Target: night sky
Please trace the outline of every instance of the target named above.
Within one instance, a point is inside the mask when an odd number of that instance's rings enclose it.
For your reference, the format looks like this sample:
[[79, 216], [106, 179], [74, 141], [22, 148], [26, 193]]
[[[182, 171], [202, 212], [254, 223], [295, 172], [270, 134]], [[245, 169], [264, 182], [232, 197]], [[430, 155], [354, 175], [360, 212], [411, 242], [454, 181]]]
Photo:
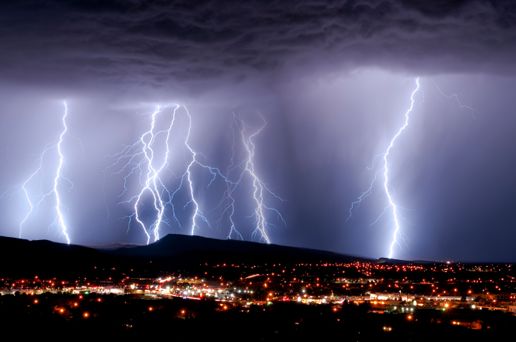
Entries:
[[[266, 229], [272, 243], [308, 247], [370, 257], [387, 256], [394, 226], [384, 187], [382, 156], [397, 130], [401, 127], [417, 77], [421, 77], [409, 125], [396, 142], [388, 158], [391, 193], [398, 206], [400, 221], [399, 243], [394, 247], [395, 258], [479, 261], [516, 261], [516, 98], [516, 4], [513, 0], [489, 1], [372, 1], [278, 1], [214, 1], [75, 0], [1, 1], [0, 11], [0, 235], [18, 237], [20, 224], [30, 207], [22, 189], [25, 180], [38, 168], [42, 151], [48, 146], [40, 171], [26, 184], [34, 204], [43, 199], [24, 224], [22, 238], [64, 241], [55, 213], [55, 199], [50, 192], [58, 163], [56, 144], [62, 129], [63, 99], [69, 106], [68, 129], [61, 146], [64, 158], [59, 194], [72, 243], [96, 246], [120, 243], [145, 243], [145, 236], [134, 221], [131, 197], [139, 192], [144, 181], [137, 171], [126, 178], [127, 191], [123, 192], [125, 171], [113, 163], [126, 145], [135, 143], [149, 127], [156, 105], [161, 105], [164, 113], [155, 124], [165, 130], [174, 103], [184, 105], [192, 116], [190, 143], [201, 159], [235, 181], [246, 166], [246, 152], [238, 133], [243, 124], [251, 132], [268, 123], [254, 138], [254, 167], [264, 186]], [[201, 167], [192, 170], [194, 195], [209, 224], [201, 220], [195, 234], [225, 239], [231, 228], [223, 197], [228, 185]], [[170, 160], [160, 176], [167, 190], [177, 189], [190, 157], [184, 143], [188, 123], [182, 107], [170, 141]], [[235, 224], [246, 240], [263, 241], [255, 230], [253, 181], [247, 173], [235, 191]], [[190, 234], [189, 224], [194, 208], [184, 186], [174, 199], [176, 222], [168, 205], [160, 236], [170, 233]], [[146, 223], [153, 222], [152, 198], [146, 193], [139, 208]], [[348, 217], [349, 207], [377, 175], [369, 196]], [[155, 154], [163, 156], [165, 145], [156, 141]], [[285, 217], [283, 223], [269, 206], [277, 209]]]

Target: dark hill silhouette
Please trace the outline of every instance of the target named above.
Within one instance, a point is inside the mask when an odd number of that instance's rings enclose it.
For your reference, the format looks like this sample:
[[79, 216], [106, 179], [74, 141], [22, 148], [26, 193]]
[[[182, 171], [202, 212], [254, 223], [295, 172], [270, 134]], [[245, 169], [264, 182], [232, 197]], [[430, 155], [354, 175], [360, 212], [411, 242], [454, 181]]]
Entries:
[[92, 264], [99, 263], [105, 260], [106, 256], [100, 251], [87, 247], [57, 243], [46, 240], [38, 240], [32, 241], [20, 239], [4, 237], [0, 237], [0, 275], [25, 275], [32, 276], [36, 275], [78, 273], [90, 270]]
[[164, 237], [160, 240], [148, 246], [144, 246], [125, 248], [121, 248], [114, 251], [116, 255], [147, 257], [154, 258], [171, 258], [176, 257], [183, 260], [180, 262], [188, 262], [189, 260], [197, 262], [213, 261], [236, 262], [242, 261], [251, 262], [270, 262], [337, 261], [345, 262], [359, 259], [364, 261], [365, 259], [336, 253], [318, 250], [284, 246], [236, 240], [221, 240], [196, 236], [191, 236], [170, 234]]
[[366, 259], [324, 251], [251, 242], [231, 240], [220, 240], [195, 236], [175, 235], [167, 235], [157, 242], [146, 246], [127, 246], [116, 248], [112, 246], [105, 248], [95, 248], [57, 243], [46, 240], [38, 240], [32, 241], [14, 238], [0, 237], [0, 276], [5, 275], [31, 276], [38, 275], [46, 276], [60, 275], [89, 274], [93, 272], [97, 275], [102, 271], [107, 272], [114, 267], [118, 269], [135, 269], [151, 273], [194, 268], [202, 263], [214, 263], [218, 262], [235, 263], [243, 262], [254, 263], [335, 262], [345, 262]]

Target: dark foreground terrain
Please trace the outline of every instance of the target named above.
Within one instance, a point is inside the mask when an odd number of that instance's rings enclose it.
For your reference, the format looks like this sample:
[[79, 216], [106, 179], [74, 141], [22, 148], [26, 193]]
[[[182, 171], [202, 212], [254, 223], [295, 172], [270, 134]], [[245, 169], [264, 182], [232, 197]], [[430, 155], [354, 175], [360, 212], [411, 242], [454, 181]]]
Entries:
[[0, 238], [0, 324], [2, 337], [13, 336], [15, 340], [39, 339], [62, 340], [81, 340], [90, 339], [195, 341], [199, 340], [228, 341], [449, 341], [512, 341], [516, 333], [516, 267], [511, 264], [467, 264], [448, 262], [411, 262], [395, 260], [372, 260], [320, 251], [236, 241], [225, 241], [176, 235], [166, 237], [151, 246], [99, 249], [65, 245], [50, 242]]
[[0, 317], [3, 335], [14, 334], [18, 340], [33, 337], [47, 337], [53, 340], [94, 338], [147, 339], [152, 337], [176, 341], [196, 341], [203, 338], [219, 341], [309, 341], [325, 340], [348, 341], [377, 341], [381, 340], [404, 341], [494, 341], [511, 340], [516, 322], [514, 317], [495, 312], [485, 312], [475, 318], [484, 321], [484, 326], [477, 330], [448, 324], [450, 319], [463, 319], [470, 315], [459, 311], [449, 312], [445, 315], [433, 310], [420, 310], [415, 319], [409, 320], [406, 315], [386, 315], [371, 312], [368, 305], [345, 304], [341, 306], [314, 306], [291, 303], [277, 304], [268, 306], [236, 307], [225, 307], [213, 301], [197, 301], [178, 299], [143, 299], [132, 296], [83, 296], [81, 300], [76, 296], [55, 295], [37, 296], [0, 296]]

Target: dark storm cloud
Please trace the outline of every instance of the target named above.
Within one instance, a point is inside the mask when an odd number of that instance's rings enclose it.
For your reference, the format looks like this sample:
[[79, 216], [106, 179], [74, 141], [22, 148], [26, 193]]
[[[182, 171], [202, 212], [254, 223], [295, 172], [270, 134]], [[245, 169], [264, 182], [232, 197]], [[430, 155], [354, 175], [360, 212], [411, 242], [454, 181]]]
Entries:
[[169, 86], [171, 81], [194, 82], [208, 79], [240, 79], [285, 69], [294, 71], [305, 67], [334, 69], [341, 66], [376, 65], [393, 69], [433, 73], [456, 71], [514, 72], [516, 68], [516, 4], [512, 1], [423, 1], [263, 1], [120, 1], [114, 0], [94, 1], [82, 0], [20, 1], [0, 5], [0, 74], [16, 80], [64, 83], [104, 80], [110, 82], [130, 81], [134, 85]]

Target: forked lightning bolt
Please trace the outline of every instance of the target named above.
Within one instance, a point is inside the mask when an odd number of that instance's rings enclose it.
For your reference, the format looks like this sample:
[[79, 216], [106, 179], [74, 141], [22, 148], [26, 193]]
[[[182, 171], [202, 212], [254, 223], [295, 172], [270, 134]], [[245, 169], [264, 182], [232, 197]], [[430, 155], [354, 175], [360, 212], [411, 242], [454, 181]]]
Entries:
[[[138, 175], [142, 186], [138, 193], [124, 202], [133, 204], [133, 213], [129, 216], [128, 227], [130, 227], [133, 219], [136, 221], [146, 238], [146, 243], [149, 244], [152, 237], [155, 242], [160, 239], [160, 227], [163, 222], [166, 204], [163, 198], [163, 194], [166, 193], [166, 187], [163, 182], [161, 176], [162, 171], [167, 167], [169, 161], [171, 132], [174, 126], [177, 110], [181, 107], [177, 104], [171, 112], [171, 116], [167, 128], [160, 130], [156, 127], [158, 118], [163, 112], [160, 106], [156, 106], [150, 117], [150, 127], [140, 137], [134, 144], [128, 146], [117, 155], [117, 158], [111, 167], [121, 165], [119, 173], [130, 170], [124, 177], [122, 196], [127, 190], [127, 183], [130, 177], [139, 171]], [[143, 198], [147, 194], [151, 195], [152, 205], [155, 212], [155, 217], [150, 224], [146, 224], [141, 216], [141, 207], [145, 204]], [[158, 158], [157, 145], [157, 139], [161, 134], [165, 134], [164, 151], [161, 158]]]
[[[180, 106], [177, 106], [173, 109], [170, 123], [166, 131], [165, 146], [165, 150], [162, 163], [155, 167], [155, 152], [153, 148], [155, 137], [164, 131], [155, 132], [156, 126], [156, 117], [162, 111], [158, 105], [151, 117], [151, 124], [150, 129], [141, 136], [140, 140], [143, 147], [142, 151], [147, 165], [146, 177], [144, 186], [137, 195], [134, 205], [134, 211], [135, 219], [141, 227], [147, 238], [147, 245], [150, 241], [150, 233], [152, 233], [155, 241], [159, 240], [159, 228], [162, 223], [165, 207], [162, 197], [163, 188], [165, 188], [160, 177], [161, 171], [167, 166], [170, 152], [169, 142], [172, 129], [174, 125], [176, 112]], [[139, 209], [143, 195], [148, 192], [152, 195], [153, 205], [156, 212], [156, 218], [151, 226], [148, 229], [145, 224], [141, 219]]]
[[184, 145], [191, 157], [186, 167], [186, 170], [183, 174], [179, 185], [173, 192], [170, 197], [172, 202], [175, 196], [184, 186], [185, 182], [187, 183], [187, 188], [190, 201], [184, 206], [192, 205], [193, 209], [190, 222], [190, 234], [195, 235], [201, 221], [210, 227], [210, 224], [203, 212], [196, 196], [194, 186], [195, 182], [193, 176], [194, 167], [199, 167], [208, 171], [211, 175], [211, 179], [208, 185], [208, 188], [219, 176], [227, 184], [233, 183], [223, 174], [219, 168], [213, 167], [202, 162], [199, 158], [199, 154], [192, 146], [190, 141], [192, 126], [192, 117], [187, 108], [184, 105], [183, 108], [188, 120], [186, 133], [184, 141]]
[[242, 122], [240, 129], [240, 135], [242, 144], [246, 153], [246, 158], [244, 166], [245, 173], [251, 178], [252, 186], [252, 195], [255, 205], [254, 213], [255, 219], [255, 227], [253, 235], [259, 234], [262, 240], [267, 243], [271, 242], [268, 232], [269, 221], [268, 223], [266, 212], [270, 211], [274, 213], [285, 223], [284, 219], [280, 212], [276, 209], [268, 206], [265, 201], [265, 197], [267, 194], [279, 200], [283, 200], [269, 189], [259, 176], [255, 167], [255, 151], [256, 149], [254, 140], [263, 130], [266, 127], [267, 123], [262, 116], [263, 124], [255, 130], [250, 133], [247, 132], [247, 128]]
[[[62, 173], [64, 165], [63, 142], [68, 130], [67, 122], [68, 112], [68, 106], [66, 102], [63, 102], [64, 110], [61, 122], [62, 122], [62, 130], [55, 145], [46, 147], [41, 154], [40, 157], [38, 166], [22, 184], [22, 189], [29, 208], [19, 225], [19, 236], [21, 237], [23, 233], [23, 227], [32, 214], [34, 209], [40, 205], [46, 198], [52, 195], [55, 201], [55, 206], [54, 206], [57, 224], [59, 227], [63, 236], [68, 244], [71, 242], [68, 231], [68, 229], [64, 215], [62, 211], [62, 200], [60, 190], [61, 183], [64, 179]], [[48, 193], [44, 194], [35, 205], [30, 195], [28, 187], [31, 182], [42, 169], [45, 156], [52, 148], [56, 148], [58, 160], [52, 188]]]
[[398, 130], [391, 140], [383, 156], [383, 172], [384, 178], [383, 187], [388, 200], [389, 205], [391, 209], [394, 223], [394, 229], [389, 249], [388, 257], [393, 259], [394, 252], [394, 248], [397, 243], [400, 229], [400, 225], [398, 211], [398, 207], [391, 193], [389, 182], [389, 157], [396, 142], [403, 132], [409, 125], [410, 115], [414, 109], [415, 101], [415, 97], [420, 87], [419, 76], [415, 80], [416, 85], [410, 96], [410, 105], [404, 115], [404, 123]]
[[[227, 204], [222, 213], [229, 213], [229, 231], [228, 238], [236, 237], [243, 240], [243, 236], [237, 228], [235, 220], [236, 210], [234, 193], [247, 176], [250, 181], [252, 188], [251, 194], [254, 207], [255, 227], [252, 235], [259, 235], [261, 240], [270, 243], [268, 232], [270, 224], [267, 219], [267, 211], [275, 212], [284, 223], [283, 217], [278, 210], [267, 205], [265, 196], [270, 196], [281, 200], [277, 195], [268, 189], [255, 170], [255, 144], [254, 140], [262, 131], [266, 125], [265, 119], [262, 126], [249, 133], [242, 121], [235, 118], [235, 125], [239, 142], [245, 152], [245, 160], [236, 166], [234, 149], [228, 169], [228, 174], [238, 169], [236, 180], [232, 180], [218, 168], [207, 164], [203, 161], [204, 157], [192, 145], [191, 139], [192, 133], [192, 116], [185, 106], [176, 105], [172, 113], [167, 129], [157, 130], [157, 118], [163, 112], [158, 106], [151, 116], [149, 129], [143, 133], [138, 141], [128, 146], [115, 156], [117, 160], [110, 166], [119, 168], [118, 173], [124, 173], [122, 196], [127, 192], [129, 179], [136, 174], [140, 180], [141, 187], [138, 193], [124, 202], [132, 204], [132, 213], [129, 217], [128, 228], [135, 221], [144, 233], [146, 237], [146, 242], [157, 241], [160, 237], [160, 225], [168, 223], [166, 213], [169, 209], [173, 218], [180, 227], [181, 223], [176, 214], [175, 202], [179, 192], [186, 192], [188, 199], [184, 207], [191, 207], [191, 211], [188, 228], [191, 235], [197, 234], [202, 224], [212, 227], [204, 212], [198, 197], [194, 173], [196, 169], [206, 170], [210, 176], [208, 188], [218, 179], [224, 181], [226, 190], [221, 201]], [[169, 142], [179, 109], [186, 118], [186, 122], [182, 144], [188, 155], [184, 170], [176, 187], [171, 190], [163, 180], [162, 174], [167, 167], [171, 150]], [[143, 199], [144, 195], [150, 195], [152, 207], [155, 214], [150, 224], [145, 223], [140, 210], [145, 204]], [[161, 134], [166, 134], [164, 146], [160, 164], [156, 162], [158, 153], [156, 144], [156, 137]]]
[[[189, 112], [185, 107], [185, 111], [188, 117], [188, 121], [187, 132], [184, 142], [185, 146], [191, 155], [191, 159], [187, 166], [186, 170], [181, 180], [180, 188], [186, 178], [188, 185], [188, 189], [190, 200], [188, 204], [192, 204], [193, 208], [193, 211], [191, 219], [190, 232], [191, 235], [195, 235], [195, 232], [198, 226], [198, 220], [200, 219], [209, 225], [207, 218], [203, 214], [201, 210], [194, 191], [194, 183], [192, 173], [192, 169], [196, 164], [205, 167], [205, 166], [198, 161], [198, 157], [197, 153], [190, 144], [190, 140], [192, 124], [192, 119]], [[210, 167], [206, 167], [207, 169], [211, 171]]]
[[439, 85], [434, 81], [433, 82], [433, 83], [436, 89], [437, 89], [441, 96], [445, 97], [446, 99], [453, 100], [461, 110], [466, 110], [470, 111], [473, 115], [474, 119], [477, 112], [474, 108], [463, 103], [460, 98], [458, 94], [454, 93], [450, 94], [445, 93]]
[[44, 159], [46, 155], [53, 146], [46, 146], [40, 156], [39, 161], [39, 165], [29, 176], [22, 184], [22, 191], [28, 206], [28, 210], [25, 215], [22, 219], [19, 224], [19, 238], [22, 238], [23, 234], [23, 228], [25, 224], [28, 220], [32, 214], [34, 209], [34, 204], [30, 195], [28, 187], [32, 181], [39, 173], [43, 167]]
[[64, 138], [68, 130], [67, 122], [66, 122], [68, 114], [68, 107], [66, 102], [64, 102], [64, 114], [62, 120], [63, 129], [59, 137], [59, 140], [57, 144], [58, 160], [58, 165], [55, 176], [53, 190], [55, 198], [55, 207], [57, 218], [58, 223], [65, 238], [68, 244], [70, 244], [70, 238], [68, 232], [68, 228], [66, 224], [64, 216], [62, 212], [61, 203], [61, 196], [59, 190], [60, 184], [62, 180], [62, 171], [64, 164], [64, 156], [62, 150], [62, 146]]
[[[164, 112], [158, 105], [151, 116], [149, 129], [141, 135], [139, 140], [123, 149], [120, 153], [116, 155], [116, 159], [111, 168], [116, 167], [120, 168], [116, 173], [126, 172], [123, 178], [123, 189], [121, 196], [126, 193], [130, 177], [136, 174], [140, 180], [141, 187], [138, 193], [124, 202], [132, 204], [133, 213], [129, 216], [128, 227], [129, 229], [134, 219], [145, 235], [147, 244], [160, 239], [160, 228], [163, 223], [168, 223], [166, 212], [169, 208], [173, 218], [180, 227], [180, 221], [177, 217], [174, 202], [176, 195], [186, 186], [189, 200], [185, 207], [191, 204], [193, 208], [190, 220], [190, 234], [195, 234], [201, 220], [209, 226], [209, 222], [202, 212], [199, 202], [196, 197], [193, 171], [194, 167], [200, 167], [208, 171], [211, 176], [210, 186], [219, 175], [225, 182], [229, 181], [218, 168], [207, 165], [200, 160], [199, 154], [192, 146], [190, 140], [192, 125], [192, 118], [187, 108], [181, 105], [175, 105], [166, 129], [158, 130], [157, 125], [157, 118]], [[183, 145], [191, 157], [177, 187], [173, 191], [169, 190], [162, 176], [169, 163], [169, 156], [171, 152], [170, 140], [179, 110], [186, 115], [187, 121], [186, 133]], [[155, 213], [154, 218], [150, 224], [145, 223], [141, 213], [141, 207], [146, 205], [143, 198], [146, 194], [150, 195], [153, 209]], [[158, 158], [157, 136], [165, 134], [164, 151], [160, 153], [162, 158]], [[160, 164], [156, 161], [160, 159]]]
[[[235, 218], [236, 208], [235, 193], [242, 185], [244, 180], [249, 180], [251, 187], [250, 194], [254, 209], [252, 217], [255, 219], [252, 237], [259, 236], [259, 240], [270, 243], [269, 228], [272, 224], [267, 220], [267, 212], [269, 211], [275, 214], [285, 225], [285, 220], [279, 211], [275, 208], [271, 207], [266, 204], [266, 197], [269, 196], [277, 200], [283, 201], [279, 196], [270, 190], [259, 176], [255, 168], [255, 139], [263, 130], [267, 124], [264, 118], [261, 117], [263, 124], [255, 130], [249, 130], [242, 119], [234, 113], [233, 116], [233, 141], [230, 162], [227, 172], [228, 175], [232, 175], [236, 169], [238, 173], [235, 181], [227, 182], [227, 187], [223, 199], [224, 207], [222, 211], [223, 216], [227, 214], [229, 225], [228, 239], [235, 237], [244, 241], [243, 235], [236, 225]], [[237, 144], [241, 147], [245, 156], [243, 161], [236, 163], [235, 158]]]
[[[398, 139], [409, 125], [410, 117], [415, 105], [415, 97], [420, 88], [420, 81], [419, 77], [416, 77], [415, 82], [415, 87], [412, 91], [410, 97], [410, 103], [408, 108], [404, 114], [404, 119], [403, 124], [396, 132], [391, 139], [384, 153], [380, 154], [383, 162], [382, 170], [383, 176], [383, 189], [387, 199], [388, 205], [386, 209], [390, 209], [392, 215], [394, 227], [390, 244], [389, 243], [388, 257], [393, 259], [394, 252], [394, 248], [397, 244], [398, 240], [398, 236], [401, 228], [399, 215], [398, 206], [391, 192], [390, 181], [389, 157]], [[358, 205], [366, 198], [370, 195], [377, 180], [378, 173], [376, 173], [367, 190], [360, 194], [360, 195], [350, 206], [348, 213], [347, 221], [352, 217], [353, 209]]]
[[260, 234], [261, 238], [267, 243], [270, 243], [270, 239], [267, 230], [267, 223], [264, 210], [266, 209], [264, 202], [264, 184], [258, 176], [256, 172], [254, 163], [255, 151], [255, 145], [253, 140], [264, 128], [266, 124], [265, 123], [250, 135], [246, 135], [246, 128], [242, 125], [241, 134], [242, 143], [247, 153], [247, 159], [245, 165], [245, 170], [250, 176], [252, 180], [253, 192], [253, 198], [255, 202], [255, 213], [256, 225], [254, 233]]
[[[233, 239], [233, 235], [234, 236], [241, 240], [245, 240], [242, 234], [237, 227], [234, 216], [235, 215], [236, 207], [235, 209], [236, 203], [234, 193], [238, 188], [241, 182], [239, 182], [242, 178], [242, 174], [241, 172], [238, 181], [233, 184], [227, 182], [225, 193], [223, 199], [228, 202], [222, 212], [222, 216], [228, 212], [229, 230], [227, 237], [227, 239]], [[232, 141], [230, 163], [227, 169], [227, 176], [231, 175], [232, 171], [236, 169], [237, 165], [235, 165], [235, 159], [237, 139], [237, 134], [238, 126], [239, 122], [235, 113], [233, 113]]]
[[370, 196], [373, 191], [375, 183], [376, 183], [377, 179], [377, 174], [376, 172], [368, 188], [358, 196], [356, 200], [352, 202], [350, 207], [348, 210], [348, 215], [345, 221], [346, 222], [348, 222], [352, 217], [354, 208], [361, 204], [363, 200]]

